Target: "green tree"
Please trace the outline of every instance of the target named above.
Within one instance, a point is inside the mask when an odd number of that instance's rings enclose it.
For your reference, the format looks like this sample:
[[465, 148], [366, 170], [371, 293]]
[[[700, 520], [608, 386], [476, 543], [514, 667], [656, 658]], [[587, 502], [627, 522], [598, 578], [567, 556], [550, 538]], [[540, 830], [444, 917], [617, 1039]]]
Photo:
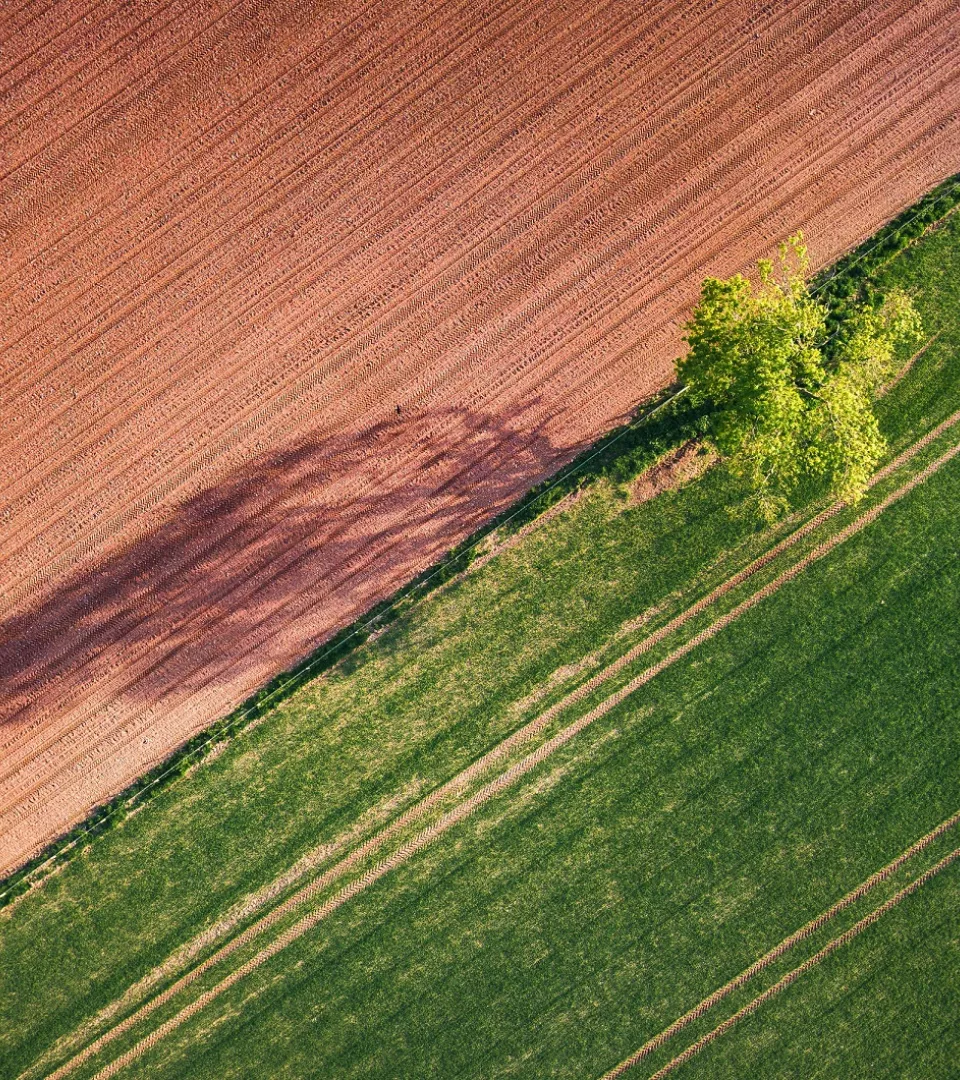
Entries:
[[770, 260], [759, 262], [757, 286], [740, 274], [727, 280], [707, 279], [686, 335], [689, 351], [677, 364], [678, 375], [695, 405], [707, 406], [707, 437], [753, 489], [760, 514], [769, 521], [783, 512], [799, 486], [809, 481], [824, 483], [835, 497], [856, 503], [886, 447], [874, 413], [874, 401], [896, 371], [899, 348], [920, 339], [922, 322], [908, 295], [896, 290], [873, 305], [852, 308], [828, 340], [827, 309], [814, 298], [807, 281], [808, 259], [800, 232], [780, 247], [778, 272]]

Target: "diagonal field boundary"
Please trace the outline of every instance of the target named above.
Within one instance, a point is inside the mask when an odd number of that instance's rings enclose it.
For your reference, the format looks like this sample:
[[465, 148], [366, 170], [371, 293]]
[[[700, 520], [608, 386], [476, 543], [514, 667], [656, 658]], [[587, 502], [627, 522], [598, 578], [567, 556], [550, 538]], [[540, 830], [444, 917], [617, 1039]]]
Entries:
[[[95, 1080], [106, 1080], [152, 1047], [245, 976], [251, 973], [355, 896], [399, 866], [515, 782], [598, 719], [611, 711], [654, 677], [718, 633], [825, 555], [873, 522], [885, 510], [911, 492], [960, 453], [960, 443], [950, 449], [839, 532], [822, 542], [801, 560], [600, 703], [416, 835], [290, 927], [251, 958], [95, 1075]], [[59, 1080], [209, 971], [212, 967], [277, 923], [289, 911], [315, 896], [364, 857], [381, 846], [386, 838], [422, 814], [427, 799], [280, 905], [120, 1023], [110, 1029], [49, 1076], [49, 1080]], [[466, 777], [479, 775], [483, 765], [504, 756], [507, 743], [514, 747], [524, 740], [516, 738], [537, 724], [540, 731], [547, 723], [546, 717], [591, 692], [582, 686], [432, 795], [464, 786]], [[611, 674], [625, 666], [625, 657], [606, 669]], [[635, 656], [646, 650], [639, 646], [630, 652]]]
[[[916, 892], [932, 878], [960, 858], [960, 848], [957, 848], [931, 867], [916, 879], [896, 893], [879, 907], [864, 917], [838, 937], [830, 941], [820, 950], [700, 1039], [651, 1076], [649, 1080], [661, 1080], [681, 1066], [743, 1019], [757, 1011], [762, 1005], [783, 991], [838, 949], [847, 944], [909, 896]], [[612, 1072], [610, 1076], [623, 1074]]]
[[[410, 593], [404, 593], [403, 588], [387, 602], [394, 604], [403, 592], [403, 598], [416, 594], [423, 595], [434, 587], [430, 583], [468, 552], [475, 550], [497, 528], [501, 528], [541, 500], [629, 433], [684, 394], [688, 388], [682, 386], [678, 391], [626, 424], [610, 438], [603, 440], [582, 458], [578, 458], [531, 497], [501, 519], [488, 531], [480, 529], [481, 535], [455, 551], [415, 580]], [[189, 754], [200, 754], [215, 742], [235, 733], [234, 729], [246, 722], [255, 709], [261, 709], [272, 700], [281, 699], [287, 681], [264, 696], [254, 695], [257, 703], [239, 707], [237, 716]], [[383, 613], [379, 612], [359, 621], [344, 639], [330, 643], [296, 670], [298, 679], [311, 672], [316, 672], [319, 666], [348, 641], [376, 626]], [[28, 873], [28, 880], [61, 859], [91, 830], [87, 829], [80, 836], [52, 854]], [[128, 809], [136, 802], [142, 802], [145, 794], [174, 771], [175, 766], [169, 766], [122, 805]], [[105, 818], [101, 818], [91, 828], [102, 826]], [[958, 412], [947, 424], [956, 422], [960, 417]], [[110, 818], [119, 811], [118, 807], [105, 816]], [[8, 889], [0, 894], [0, 902], [9, 893]]]
[[617, 1080], [661, 1047], [671, 1038], [779, 959], [795, 946], [814, 934], [830, 921], [900, 869], [903, 865], [960, 823], [960, 810], [908, 848], [880, 870], [876, 872], [826, 910], [772, 948], [749, 967], [698, 1003], [618, 1065], [604, 1074], [601, 1080]]
[[[473, 781], [514, 750], [539, 735], [561, 711], [583, 699], [620, 670], [720, 599], [723, 595], [744, 582], [843, 508], [843, 503], [835, 503], [793, 532], [757, 559], [637, 645], [633, 649], [512, 734], [485, 755], [402, 814], [319, 879], [318, 888], [326, 887], [366, 856], [371, 855], [399, 832], [417, 823], [446, 798], [459, 794]], [[204, 949], [229, 935], [237, 926], [312, 871], [350, 847], [358, 839], [357, 828], [352, 828], [305, 854], [294, 867], [247, 898], [210, 927], [202, 931], [80, 1027], [57, 1046], [51, 1047], [44, 1057], [76, 1046], [117, 1014], [132, 1007], [160, 983], [180, 972]], [[882, 481], [960, 421], [959, 410], [908, 447], [869, 480], [869, 489]], [[281, 909], [285, 913], [314, 895], [300, 891]], [[22, 1074], [22, 1080], [37, 1074], [43, 1067], [43, 1058]], [[221, 959], [230, 952], [220, 952]]]
[[[550, 492], [628, 433], [686, 392], [686, 386], [626, 425], [586, 457], [573, 463], [571, 469], [559, 475], [536, 494], [530, 503], [525, 503], [498, 523], [500, 528]], [[868, 489], [905, 463], [960, 420], [960, 410], [943, 421], [877, 473], [867, 484]], [[456, 555], [451, 555], [428, 572], [415, 588], [420, 591], [466, 551], [477, 548], [489, 534], [485, 532]], [[86, 832], [62, 849], [55, 852], [39, 865], [31, 870], [28, 877], [32, 877], [59, 860], [83, 838]], [[203, 752], [208, 746], [230, 734], [230, 729], [246, 720], [248, 715], [242, 708], [240, 713], [228, 726], [210, 737], [208, 741], [191, 753]], [[144, 794], [170, 774], [172, 767], [156, 777], [124, 804], [128, 808], [136, 801], [141, 801]], [[301, 676], [323, 662], [335, 647], [331, 645], [310, 660], [300, 672]], [[375, 625], [380, 616], [375, 615], [356, 626], [349, 636], [353, 637]], [[790, 536], [778, 550], [795, 542], [800, 536]], [[8, 894], [9, 890], [0, 894], [0, 901]], [[274, 694], [282, 693], [283, 687], [278, 687]], [[104, 819], [100, 819], [95, 825], [102, 825]], [[817, 518], [818, 524], [825, 519]], [[812, 295], [821, 290], [814, 289]], [[264, 706], [262, 700], [257, 707]], [[115, 810], [106, 816], [113, 816]], [[869, 254], [872, 248], [863, 254]]]
[[[889, 242], [891, 236], [897, 237], [910, 228], [913, 222], [923, 217], [929, 210], [926, 201], [923, 207], [915, 207], [913, 212], [909, 218], [902, 220], [903, 215], [885, 229], [867, 245], [863, 245], [853, 253], [846, 255], [842, 272], [846, 273], [850, 267], [859, 263], [870, 256], [881, 245]], [[32, 877], [36, 871], [49, 866], [65, 852], [73, 849], [78, 841], [90, 833], [92, 826], [87, 826], [78, 838], [68, 843], [66, 847], [59, 849], [31, 872]], [[153, 778], [146, 787], [139, 790], [133, 795], [124, 798], [124, 805], [127, 809], [134, 801], [141, 802], [145, 792], [151, 789], [165, 777], [169, 775], [169, 768]], [[822, 280], [811, 289], [811, 295], [815, 296], [829, 286], [830, 282], [842, 271], [837, 266], [830, 275]], [[619, 433], [614, 435], [610, 443], [616, 442], [627, 431], [633, 427], [643, 419], [638, 417]], [[190, 756], [201, 753], [208, 744], [221, 737], [222, 733], [218, 732], [208, 742], [189, 752]], [[349, 637], [354, 637], [370, 622], [353, 627], [355, 628], [349, 632]], [[313, 667], [327, 655], [329, 650], [325, 650], [320, 656], [314, 658]], [[230, 723], [227, 730], [229, 730], [242, 721], [242, 715]], [[574, 472], [581, 467], [583, 463], [574, 463]], [[115, 811], [111, 810], [106, 816], [112, 817]], [[7, 894], [0, 892], [0, 901]], [[102, 825], [104, 819], [100, 819], [97, 824]], [[592, 456], [601, 451], [598, 447]]]

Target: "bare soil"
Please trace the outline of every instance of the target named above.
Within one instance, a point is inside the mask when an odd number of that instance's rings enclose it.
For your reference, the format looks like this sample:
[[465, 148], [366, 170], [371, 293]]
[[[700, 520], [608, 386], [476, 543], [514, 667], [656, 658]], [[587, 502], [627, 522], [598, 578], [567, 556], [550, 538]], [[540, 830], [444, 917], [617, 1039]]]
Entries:
[[637, 504], [649, 501], [666, 491], [675, 489], [697, 478], [718, 460], [718, 455], [695, 439], [672, 451], [641, 475], [633, 484], [630, 493], [632, 502]]
[[0, 798], [0, 870], [11, 868], [258, 686], [327, 638], [565, 461], [669, 379], [681, 329], [703, 276], [741, 269], [800, 226], [819, 265], [848, 249], [958, 166], [960, 149], [959, 1], [593, 3], [442, 0], [270, 0], [53, 0], [0, 11]]

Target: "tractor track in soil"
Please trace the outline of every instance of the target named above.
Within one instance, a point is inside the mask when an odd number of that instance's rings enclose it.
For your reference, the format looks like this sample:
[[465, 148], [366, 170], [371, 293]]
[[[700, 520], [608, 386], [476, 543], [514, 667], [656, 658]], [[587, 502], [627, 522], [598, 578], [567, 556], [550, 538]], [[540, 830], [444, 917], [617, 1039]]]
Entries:
[[955, 2], [754, 5], [738, 0], [687, 8], [667, 1], [642, 11], [616, 0], [576, 9], [560, 0], [535, 7], [507, 0], [481, 10], [454, 0], [349, 4], [329, 16], [312, 3], [173, 3], [84, 5], [89, 19], [65, 2], [8, 11], [0, 117], [2, 383], [0, 679], [3, 683], [0, 866], [8, 869], [398, 585], [575, 453], [668, 379], [681, 325], [703, 275], [738, 270], [802, 224], [818, 265], [844, 252], [956, 167], [960, 153]]

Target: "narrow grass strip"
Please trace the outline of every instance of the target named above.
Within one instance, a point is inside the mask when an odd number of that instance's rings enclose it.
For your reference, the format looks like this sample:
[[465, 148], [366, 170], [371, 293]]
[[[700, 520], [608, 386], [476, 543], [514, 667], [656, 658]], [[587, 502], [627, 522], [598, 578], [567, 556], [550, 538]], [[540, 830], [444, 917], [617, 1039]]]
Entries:
[[[399, 866], [516, 781], [667, 668], [718, 633], [829, 552], [873, 522], [884, 511], [910, 493], [960, 453], [959, 443], [833, 536], [828, 538], [780, 575], [586, 713], [415, 836], [289, 928], [249, 960], [96, 1074], [95, 1080], [105, 1080], [144, 1053], [246, 975], [255, 970], [348, 901]], [[50, 1080], [59, 1080], [209, 971], [212, 967], [277, 923], [288, 912], [316, 895], [366, 856], [382, 846], [386, 839], [423, 814], [428, 800], [438, 801], [439, 793], [478, 775], [486, 766], [523, 741], [517, 737], [534, 728], [542, 730], [559, 709], [586, 696], [590, 691], [581, 687], [493, 750], [382, 831], [250, 927], [164, 991], [48, 1076]], [[605, 671], [612, 673], [624, 667], [623, 657]]]
[[917, 891], [936, 875], [960, 858], [960, 848], [957, 848], [874, 910], [774, 984], [676, 1057], [651, 1076], [649, 1080], [661, 1080], [687, 1062], [707, 1046], [734, 1027], [739, 1021], [753, 1014], [764, 1004], [787, 988], [837, 950], [847, 944], [908, 897]]
[[861, 899], [879, 884], [887, 880], [913, 858], [960, 823], [960, 810], [909, 847], [888, 864], [861, 883], [821, 914], [810, 921], [771, 949], [746, 969], [689, 1010], [614, 1068], [604, 1074], [601, 1080], [617, 1080], [649, 1056], [658, 1050], [670, 1039], [778, 960], [794, 947], [814, 934], [843, 911]]

